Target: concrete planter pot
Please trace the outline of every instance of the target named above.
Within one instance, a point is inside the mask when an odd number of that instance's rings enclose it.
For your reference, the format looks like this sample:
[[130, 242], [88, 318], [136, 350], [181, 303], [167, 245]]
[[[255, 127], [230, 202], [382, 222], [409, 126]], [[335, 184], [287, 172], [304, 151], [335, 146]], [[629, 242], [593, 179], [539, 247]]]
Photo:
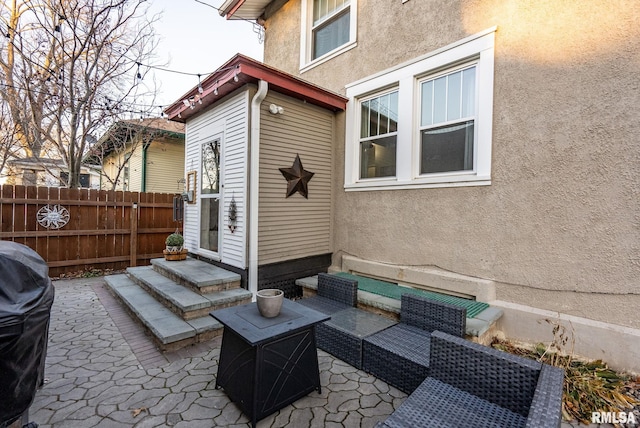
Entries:
[[257, 292], [257, 297], [256, 297], [258, 309], [260, 313], [263, 317], [270, 318], [276, 317], [279, 315], [282, 305], [284, 297], [284, 293], [282, 290], [274, 289], [264, 289]]

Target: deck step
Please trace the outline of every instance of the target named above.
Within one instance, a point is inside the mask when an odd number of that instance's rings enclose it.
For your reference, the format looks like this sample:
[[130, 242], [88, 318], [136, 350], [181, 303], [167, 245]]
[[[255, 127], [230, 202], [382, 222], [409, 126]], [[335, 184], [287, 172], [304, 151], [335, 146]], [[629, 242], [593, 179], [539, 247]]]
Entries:
[[222, 333], [223, 326], [214, 319], [208, 315], [185, 321], [162, 304], [125, 274], [105, 276], [105, 281], [109, 287], [134, 315], [151, 335], [162, 350], [171, 351], [191, 344], [208, 340]]
[[182, 285], [189, 287], [201, 294], [206, 294], [229, 289], [240, 288], [241, 284], [241, 276], [237, 274], [200, 260], [189, 258], [183, 261], [168, 261], [162, 258], [152, 259], [151, 263], [154, 269], [163, 275]]

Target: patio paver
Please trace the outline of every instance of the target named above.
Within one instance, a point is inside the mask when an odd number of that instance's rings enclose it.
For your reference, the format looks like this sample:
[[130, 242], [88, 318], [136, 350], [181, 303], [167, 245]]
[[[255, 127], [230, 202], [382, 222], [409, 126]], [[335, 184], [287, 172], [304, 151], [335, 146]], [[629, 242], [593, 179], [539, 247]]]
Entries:
[[[38, 391], [30, 412], [30, 419], [43, 427], [212, 427], [216, 426], [247, 427], [249, 421], [228, 398], [224, 391], [214, 389], [221, 338], [172, 353], [159, 353], [136, 333], [137, 326], [130, 324], [113, 305], [113, 297], [108, 295], [101, 278], [55, 281], [56, 295], [52, 312], [44, 387]], [[322, 394], [314, 392], [259, 422], [258, 427], [307, 426], [314, 427], [373, 427], [378, 421], [383, 420], [399, 406], [406, 395], [383, 382], [319, 350], [319, 357]]]
[[[30, 410], [30, 420], [37, 422], [42, 428], [57, 427], [212, 427], [216, 426], [247, 427], [249, 421], [227, 397], [224, 391], [214, 389], [221, 338], [169, 353], [159, 352], [106, 289], [102, 278], [55, 281], [56, 295], [52, 311], [45, 376], [48, 382], [37, 393]], [[319, 350], [322, 395], [314, 392], [259, 422], [257, 427], [371, 427], [391, 414], [404, 400], [406, 395], [383, 382]], [[577, 423], [563, 423], [562, 428], [579, 427]], [[613, 427], [603, 424], [589, 427]]]

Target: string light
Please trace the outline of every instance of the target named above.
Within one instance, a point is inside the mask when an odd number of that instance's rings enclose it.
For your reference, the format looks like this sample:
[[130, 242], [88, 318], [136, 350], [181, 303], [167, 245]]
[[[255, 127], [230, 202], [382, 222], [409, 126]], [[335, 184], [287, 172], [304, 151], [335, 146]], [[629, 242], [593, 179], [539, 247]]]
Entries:
[[54, 30], [56, 32], [61, 32], [61, 26], [62, 22], [66, 20], [66, 18], [64, 15], [58, 14], [58, 24], [55, 25]]
[[[237, 65], [225, 68], [220, 68], [208, 73], [193, 73], [146, 64], [128, 57], [121, 52], [123, 59], [131, 61], [135, 64], [136, 68], [135, 80], [140, 81], [144, 80], [140, 69], [143, 67], [160, 71], [178, 74], [194, 76], [198, 78], [197, 90], [198, 94], [188, 100], [183, 100], [184, 105], [194, 109], [196, 100], [201, 106], [204, 92], [202, 84], [202, 76], [234, 69], [233, 82], [239, 82], [239, 71], [240, 67]], [[107, 111], [134, 114], [143, 111], [135, 109], [138, 107], [151, 108], [158, 108], [158, 105], [148, 105], [122, 101], [114, 105], [111, 104], [111, 100], [105, 97], [104, 106]], [[50, 69], [45, 70], [50, 74], [45, 80], [49, 82], [57, 77], [57, 79], [61, 84], [64, 79], [64, 70], [57, 71]], [[19, 32], [7, 25], [7, 31], [3, 32], [5, 37], [9, 39], [21, 36]], [[68, 19], [63, 14], [58, 14], [58, 22], [53, 29], [57, 32], [61, 32], [61, 24]], [[57, 94], [44, 91], [39, 91], [53, 97], [57, 97], [61, 104], [64, 102], [62, 96]], [[219, 88], [220, 82], [216, 80], [213, 95], [219, 95]], [[45, 67], [29, 58], [24, 58], [31, 62], [36, 66], [45, 69]], [[35, 93], [39, 92], [30, 88], [22, 88], [16, 87], [16, 89], [26, 90]], [[218, 8], [197, 0], [195, 1], [218, 10]], [[10, 39], [9, 43], [13, 44], [18, 50], [23, 47], [15, 45], [14, 41]], [[160, 105], [160, 117], [166, 116]], [[129, 106], [129, 109], [123, 108], [123, 104]], [[0, 83], [1, 86], [10, 87], [6, 84]], [[255, 24], [254, 22], [244, 19], [245, 21]], [[181, 118], [181, 114], [177, 117]]]

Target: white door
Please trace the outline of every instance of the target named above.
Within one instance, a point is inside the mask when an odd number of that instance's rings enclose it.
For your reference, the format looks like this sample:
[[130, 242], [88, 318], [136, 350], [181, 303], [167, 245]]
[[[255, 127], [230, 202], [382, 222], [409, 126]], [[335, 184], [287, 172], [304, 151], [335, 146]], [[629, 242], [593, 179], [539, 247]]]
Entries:
[[201, 145], [201, 175], [199, 196], [200, 200], [200, 248], [204, 250], [219, 254], [221, 242], [220, 213], [221, 185], [220, 181], [221, 175], [221, 138], [218, 137], [206, 142]]

